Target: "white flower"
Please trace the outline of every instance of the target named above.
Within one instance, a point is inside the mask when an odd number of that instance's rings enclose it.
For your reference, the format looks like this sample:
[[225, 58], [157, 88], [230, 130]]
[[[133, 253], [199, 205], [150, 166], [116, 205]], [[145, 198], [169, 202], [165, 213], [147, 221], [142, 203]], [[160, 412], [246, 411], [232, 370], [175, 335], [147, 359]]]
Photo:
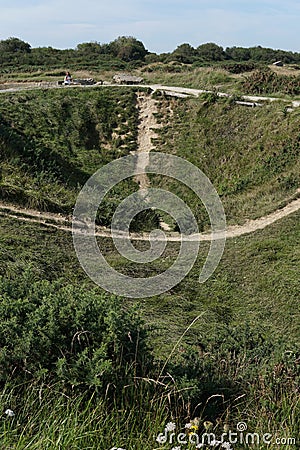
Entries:
[[190, 429], [192, 425], [191, 423], [187, 423], [186, 425], [185, 423], [185, 428], [188, 429]]
[[196, 448], [200, 448], [204, 447], [204, 443], [199, 443], [196, 447]]
[[175, 447], [174, 447], [170, 450], [181, 450], [181, 447], [179, 446]]
[[232, 450], [231, 445], [229, 442], [226, 442], [222, 443], [221, 447], [225, 449], [226, 450]]
[[7, 409], [5, 412], [5, 413], [8, 417], [12, 417], [16, 415], [15, 414], [11, 409]]
[[165, 431], [170, 432], [174, 431], [176, 428], [176, 427], [175, 423], [171, 422], [167, 423], [167, 424], [165, 428]]
[[109, 450], [125, 450], [125, 449], [117, 447], [114, 447]]
[[222, 442], [220, 441], [218, 441], [214, 439], [214, 440], [210, 442], [210, 446], [219, 446], [217, 445], [222, 444]]

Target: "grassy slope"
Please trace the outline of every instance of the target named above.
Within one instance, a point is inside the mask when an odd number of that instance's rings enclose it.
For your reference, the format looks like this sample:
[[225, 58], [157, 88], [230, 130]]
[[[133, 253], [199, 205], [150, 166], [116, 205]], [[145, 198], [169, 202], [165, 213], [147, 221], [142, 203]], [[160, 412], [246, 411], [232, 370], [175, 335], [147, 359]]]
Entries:
[[[160, 355], [166, 354], [187, 326], [198, 314], [205, 313], [196, 325], [191, 334], [197, 340], [194, 330], [201, 330], [201, 335], [209, 334], [219, 321], [226, 323], [255, 325], [259, 323], [269, 336], [297, 340], [299, 321], [297, 298], [298, 294], [298, 267], [300, 256], [299, 249], [294, 245], [299, 235], [299, 214], [295, 214], [263, 230], [247, 236], [228, 240], [221, 264], [211, 279], [203, 285], [198, 283], [197, 279], [208, 247], [202, 243], [202, 255], [187, 278], [169, 293], [140, 302], [148, 322], [160, 328], [157, 340]], [[61, 276], [71, 283], [80, 284], [85, 281], [90, 288], [91, 284], [80, 267], [75, 255], [70, 234], [35, 225], [24, 224], [3, 218], [1, 230], [1, 272], [14, 277], [31, 264], [38, 278], [55, 279]], [[165, 265], [167, 260], [176, 256], [178, 249], [177, 244], [169, 244], [164, 256], [156, 265], [141, 266], [132, 264], [124, 266], [122, 259], [117, 255], [110, 239], [101, 239], [101, 247], [107, 259], [117, 268], [139, 276], [152, 275]], [[140, 249], [145, 244], [139, 244]]]
[[[264, 229], [243, 237], [228, 240], [222, 261], [215, 274], [203, 285], [197, 282], [199, 272], [208, 248], [208, 244], [201, 244], [202, 250], [199, 259], [191, 273], [176, 287], [171, 292], [140, 302], [150, 323], [162, 323], [169, 338], [162, 334], [160, 343], [166, 349], [178, 338], [188, 324], [202, 311], [215, 311], [212, 317], [216, 323], [221, 319], [226, 323], [236, 324], [246, 322], [254, 324], [261, 320], [270, 334], [296, 338], [298, 322], [297, 312], [298, 278], [299, 249], [294, 245], [299, 235], [299, 213], [296, 213]], [[31, 264], [37, 278], [53, 280], [62, 276], [67, 280], [80, 285], [85, 281], [89, 288], [92, 284], [81, 269], [76, 257], [70, 234], [43, 226], [24, 223], [7, 218], [1, 218], [1, 272], [10, 277], [15, 277]], [[166, 259], [176, 257], [179, 246], [169, 242], [164, 257], [155, 265], [126, 265], [128, 272], [134, 269], [137, 276], [151, 275], [168, 263]], [[100, 244], [105, 256], [116, 267], [124, 269], [123, 260], [118, 256], [110, 239], [100, 238]], [[211, 327], [204, 316], [201, 326]], [[171, 334], [167, 330], [174, 323], [174, 329]], [[140, 249], [147, 244], [139, 243]]]
[[51, 90], [1, 94], [0, 117], [1, 136], [0, 141], [0, 165], [1, 169], [0, 194], [2, 199], [43, 210], [52, 210], [70, 212], [73, 206], [80, 187], [101, 166], [117, 158], [128, 154], [136, 148], [137, 125], [138, 115], [135, 102], [136, 95], [134, 91], [121, 89], [111, 90], [96, 89], [90, 90], [63, 89], [59, 90]]
[[[299, 212], [251, 235], [229, 240], [221, 263], [213, 277], [202, 286], [196, 281], [208, 247], [205, 243], [197, 263], [185, 280], [166, 294], [138, 302], [151, 331], [151, 337], [156, 357], [164, 360], [193, 319], [200, 317], [175, 350], [171, 359], [178, 368], [178, 380], [187, 362], [183, 355], [198, 356], [202, 368], [189, 366], [191, 373], [196, 372], [203, 387], [201, 398], [213, 393], [237, 396], [247, 392], [245, 402], [230, 409], [231, 420], [246, 420], [255, 431], [283, 430], [286, 435], [297, 436], [296, 365], [281, 361], [299, 348], [298, 271], [300, 255], [296, 245], [299, 239]], [[204, 99], [173, 102], [174, 115], [167, 128], [162, 133], [161, 151], [173, 151], [200, 166], [213, 181], [222, 196], [229, 219], [235, 221], [247, 216], [254, 217], [275, 208], [299, 186], [297, 112], [286, 115], [280, 105], [249, 110], [221, 102], [203, 104]], [[123, 123], [123, 109], [108, 116], [93, 103], [98, 99], [114, 109], [121, 91], [126, 105], [131, 91], [122, 90], [103, 94], [99, 91], [70, 91], [65, 90], [52, 92], [6, 94], [7, 101], [1, 104], [2, 125], [13, 146], [2, 145], [2, 172], [1, 187], [2, 197], [20, 202], [19, 192], [25, 193], [25, 203], [30, 197], [32, 206], [41, 207], [40, 197], [35, 201], [37, 189], [47, 201], [54, 200], [56, 208], [71, 207], [78, 188], [71, 176], [81, 174], [84, 179], [94, 170], [94, 166], [116, 157], [118, 146], [113, 145], [113, 127], [108, 126], [104, 146], [97, 147], [79, 142], [79, 127], [87, 111], [93, 111], [93, 117], [109, 126], [112, 116]], [[65, 421], [65, 404], [56, 396], [53, 404], [49, 401], [23, 429], [21, 449], [33, 439], [31, 425], [38, 426], [36, 448], [54, 448], [61, 440], [68, 449], [76, 448], [75, 434], [80, 447], [110, 448], [114, 445], [138, 449], [153, 448], [153, 431], [159, 426], [151, 421], [157, 416], [149, 414], [142, 432], [134, 429], [135, 417], [124, 422], [117, 411], [108, 417], [105, 408], [86, 410], [69, 402], [68, 429], [61, 433], [56, 426], [56, 418]], [[0, 271], [8, 278], [16, 278], [30, 266], [34, 279], [63, 279], [67, 284], [92, 286], [77, 261], [70, 234], [1, 217], [0, 242]], [[101, 247], [107, 259], [118, 269], [141, 276], [149, 276], [169, 265], [179, 249], [177, 244], [169, 244], [162, 259], [145, 266], [129, 264], [117, 254], [110, 240], [100, 239]], [[14, 437], [7, 437], [7, 421], [2, 424], [2, 440], [5, 446], [12, 445]], [[32, 144], [37, 153], [23, 155], [23, 142]], [[81, 414], [83, 426], [79, 428], [72, 418], [74, 410]], [[60, 119], [64, 102], [71, 113], [67, 119]], [[179, 194], [194, 202], [190, 193], [175, 186]], [[99, 420], [103, 423], [97, 436], [94, 431]], [[54, 414], [51, 419], [46, 411], [50, 404]], [[45, 124], [49, 119], [50, 111], [52, 122], [45, 132]], [[207, 410], [205, 418], [211, 420], [213, 412]], [[25, 425], [30, 415], [29, 410], [22, 419]], [[124, 108], [128, 120], [133, 115]], [[46, 162], [46, 170], [41, 171], [41, 164]], [[146, 446], [142, 441], [143, 437], [150, 442]], [[120, 151], [127, 153], [129, 144]], [[215, 403], [223, 411], [225, 405]], [[7, 192], [17, 194], [6, 198]], [[186, 380], [187, 387], [194, 380]], [[94, 133], [84, 132], [89, 138]], [[57, 153], [57, 143], [62, 151]], [[157, 419], [161, 424], [165, 417]], [[27, 402], [33, 401], [34, 393]], [[139, 243], [141, 249], [147, 244]]]
[[[40, 209], [70, 212], [79, 189], [92, 173], [104, 164], [116, 158], [127, 154], [136, 148], [138, 113], [135, 104], [135, 91], [130, 88], [101, 89], [67, 89], [1, 94], [0, 117], [1, 136], [0, 141], [0, 195], [2, 199]], [[159, 131], [160, 136], [156, 143], [158, 150], [173, 153], [190, 161], [200, 168], [210, 178], [222, 199], [229, 223], [240, 223], [249, 218], [255, 218], [271, 212], [293, 197], [299, 185], [299, 110], [287, 114], [284, 104], [278, 102], [258, 108], [247, 108], [236, 105], [232, 102], [211, 96], [203, 98], [161, 102], [161, 111], [157, 118], [167, 125]], [[176, 192], [192, 206], [202, 230], [208, 223], [205, 211], [199, 207], [197, 199], [181, 186], [171, 183], [172, 190]], [[128, 183], [116, 189], [115, 195], [119, 199], [122, 192], [133, 192]], [[111, 207], [108, 203], [103, 215], [108, 215]]]
[[[297, 431], [297, 403], [295, 397], [296, 370], [292, 363], [288, 372], [280, 372], [281, 361], [299, 348], [299, 337], [298, 270], [300, 257], [299, 250], [295, 245], [299, 235], [299, 214], [297, 213], [263, 230], [241, 238], [228, 240], [222, 261], [213, 277], [203, 285], [198, 284], [197, 279], [207, 248], [205, 244], [197, 263], [185, 280], [166, 294], [138, 302], [144, 317], [151, 330], [151, 339], [157, 358], [164, 360], [170, 356], [173, 347], [191, 322], [200, 314], [199, 319], [185, 336], [173, 353], [169, 362], [179, 365], [177, 382], [181, 383], [180, 371], [188, 362], [183, 357], [187, 352], [196, 355], [203, 366], [197, 373], [203, 387], [202, 398], [211, 394], [222, 394], [233, 403], [227, 411], [232, 421], [246, 420], [251, 428], [259, 431], [268, 430], [281, 430], [282, 435], [294, 436]], [[63, 278], [64, 282], [91, 288], [92, 284], [80, 267], [73, 250], [71, 235], [58, 231], [3, 218], [1, 222], [1, 272], [12, 278], [18, 277], [29, 266], [35, 280]], [[100, 243], [107, 259], [117, 268], [138, 275], [153, 275], [178, 253], [177, 245], [169, 245], [164, 256], [157, 264], [146, 267], [125, 264], [116, 253], [110, 240], [101, 239]], [[144, 448], [141, 442], [136, 442], [138, 434], [130, 420], [124, 424], [121, 417], [108, 417], [101, 430], [106, 430], [105, 446], [114, 445], [116, 437], [121, 438], [125, 449], [129, 442], [135, 442], [136, 448]], [[82, 441], [87, 445], [95, 431], [93, 415], [97, 409], [84, 412], [86, 426], [82, 428]], [[206, 408], [205, 417], [212, 420], [214, 408], [224, 410], [224, 405], [216, 401], [210, 408]], [[231, 396], [235, 398], [244, 393], [247, 385], [247, 395], [244, 402], [235, 406]], [[144, 440], [150, 439], [147, 448], [152, 449], [151, 439], [152, 433], [151, 428], [142, 432]], [[53, 399], [53, 409], [61, 415], [61, 401]], [[45, 443], [51, 438], [50, 432], [38, 435]], [[65, 431], [63, 439], [70, 439], [69, 447], [73, 448], [70, 433]], [[46, 419], [42, 412], [35, 420], [39, 423]], [[47, 423], [55, 430], [55, 422], [47, 417]], [[126, 436], [117, 436], [125, 425]], [[115, 427], [115, 432], [110, 436], [107, 427]], [[275, 378], [269, 379], [273, 371], [279, 371]], [[184, 382], [189, 386], [195, 382], [191, 379]], [[99, 403], [97, 414], [104, 414]], [[156, 416], [152, 414], [148, 419], [152, 421]]]
[[[171, 115], [166, 108], [166, 103], [161, 101], [161, 116], [163, 121], [167, 116], [167, 127], [161, 130], [157, 149], [183, 157], [197, 166], [209, 177], [221, 197], [229, 223], [241, 223], [248, 218], [257, 218], [274, 210], [293, 197], [300, 183], [299, 171], [299, 111], [286, 112], [284, 104], [278, 102], [258, 108], [246, 108], [235, 104], [231, 101], [216, 98], [213, 94], [196, 99], [173, 101]], [[198, 199], [185, 189], [174, 182], [166, 179], [159, 183], [163, 186], [170, 186], [193, 206], [193, 210], [198, 217], [202, 229], [207, 225], [207, 218], [198, 204]]]

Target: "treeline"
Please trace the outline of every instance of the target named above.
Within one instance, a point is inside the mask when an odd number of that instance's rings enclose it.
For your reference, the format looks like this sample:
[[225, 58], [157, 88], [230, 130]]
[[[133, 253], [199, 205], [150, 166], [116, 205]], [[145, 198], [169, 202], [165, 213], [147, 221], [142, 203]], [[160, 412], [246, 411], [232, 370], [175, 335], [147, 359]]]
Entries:
[[173, 61], [180, 63], [192, 65], [196, 67], [209, 64], [225, 64], [243, 63], [251, 69], [253, 64], [270, 64], [279, 60], [286, 64], [300, 64], [300, 53], [266, 48], [259, 46], [247, 48], [241, 47], [230, 47], [224, 48], [214, 43], [204, 43], [195, 48], [187, 43], [180, 44], [173, 52], [158, 54], [148, 51], [142, 42], [131, 36], [121, 36], [109, 43], [89, 42], [78, 44], [75, 49], [66, 49], [62, 50], [51, 47], [44, 47], [32, 48], [30, 44], [15, 37], [0, 41], [0, 62], [3, 72], [19, 69], [31, 71], [37, 69], [49, 69], [69, 67], [102, 69], [122, 69], [138, 67], [151, 63], [159, 62], [166, 63]]
[[149, 52], [145, 49], [144, 44], [133, 37], [120, 37], [107, 44], [102, 44], [95, 42], [91, 42], [78, 44], [75, 49], [66, 49], [62, 50], [49, 47], [45, 47], [31, 48], [30, 44], [23, 41], [18, 38], [13, 37], [8, 39], [0, 41], [0, 62], [3, 73], [13, 71], [17, 69], [27, 71], [42, 70], [63, 69], [66, 67], [71, 67], [97, 69], [124, 69], [130, 66], [139, 66], [145, 63], [145, 57]]

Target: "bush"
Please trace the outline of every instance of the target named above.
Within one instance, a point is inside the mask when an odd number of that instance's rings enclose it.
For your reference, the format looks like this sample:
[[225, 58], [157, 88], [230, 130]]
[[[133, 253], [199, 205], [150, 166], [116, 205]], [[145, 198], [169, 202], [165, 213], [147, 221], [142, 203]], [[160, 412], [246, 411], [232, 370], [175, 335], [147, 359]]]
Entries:
[[258, 68], [258, 63], [252, 62], [240, 62], [242, 63], [236, 62], [230, 62], [232, 61], [221, 64], [220, 67], [222, 68], [233, 74], [238, 74], [246, 72], [250, 72]]
[[0, 334], [0, 362], [1, 368], [0, 381], [2, 385], [8, 380], [14, 383], [40, 379], [62, 383], [67, 391], [71, 386], [86, 389], [95, 389], [100, 392], [105, 393], [110, 385], [117, 391], [132, 380], [135, 375], [142, 375], [144, 369], [151, 360], [149, 349], [146, 342], [146, 332], [136, 310], [126, 309], [119, 298], [92, 290], [65, 285], [58, 281], [51, 283], [47, 281], [33, 281], [33, 274], [29, 270], [16, 281], [0, 278], [1, 293], [0, 310], [1, 317]]
[[248, 76], [242, 84], [242, 88], [247, 92], [253, 94], [267, 94], [282, 93], [290, 95], [300, 95], [300, 77], [282, 75], [278, 75], [270, 69], [263, 69], [261, 70], [257, 70]]

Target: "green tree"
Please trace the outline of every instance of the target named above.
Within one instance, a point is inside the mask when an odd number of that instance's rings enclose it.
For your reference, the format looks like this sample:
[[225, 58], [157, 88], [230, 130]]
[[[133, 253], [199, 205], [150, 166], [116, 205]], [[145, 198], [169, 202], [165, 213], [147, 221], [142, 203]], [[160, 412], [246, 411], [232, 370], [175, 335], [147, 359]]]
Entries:
[[30, 53], [31, 49], [31, 48], [30, 44], [23, 41], [18, 38], [14, 37], [10, 37], [9, 39], [3, 40], [0, 41], [0, 52], [5, 52], [12, 53], [16, 52], [25, 53]]
[[144, 60], [144, 59], [148, 52], [145, 48], [143, 43], [135, 38], [130, 36], [121, 36], [116, 39], [109, 44], [109, 48], [111, 53], [116, 57], [128, 62], [136, 60]]
[[192, 63], [194, 60], [196, 55], [196, 51], [191, 45], [187, 43], [182, 43], [184, 44], [179, 45], [170, 56], [170, 59], [178, 61], [183, 63], [188, 64]]
[[226, 48], [225, 52], [228, 57], [236, 61], [247, 61], [249, 60], [251, 56], [249, 48], [237, 47], [233, 46], [235, 47], [227, 48]]
[[197, 47], [197, 53], [198, 57], [199, 57], [206, 61], [220, 61], [225, 59], [226, 57], [223, 47], [216, 45], [218, 44], [212, 43], [206, 43]]
[[101, 44], [97, 42], [88, 42], [84, 43], [81, 43], [77, 45], [76, 49], [79, 54], [87, 56], [90, 55], [100, 54], [104, 54], [109, 53], [109, 45], [107, 44]]

